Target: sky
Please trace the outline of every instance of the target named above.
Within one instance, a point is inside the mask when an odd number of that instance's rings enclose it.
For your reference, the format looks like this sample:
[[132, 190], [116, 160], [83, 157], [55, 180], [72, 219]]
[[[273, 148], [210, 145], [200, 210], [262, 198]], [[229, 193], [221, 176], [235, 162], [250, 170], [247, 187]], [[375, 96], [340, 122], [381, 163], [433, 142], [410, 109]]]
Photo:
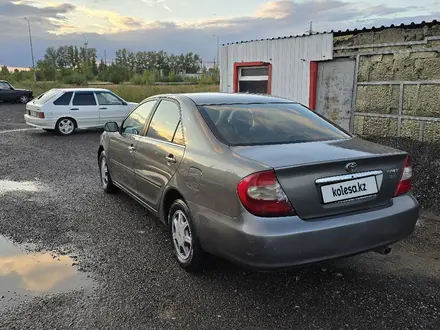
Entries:
[[88, 41], [88, 47], [95, 47], [99, 58], [106, 56], [108, 61], [113, 59], [115, 51], [120, 48], [136, 51], [162, 50], [176, 54], [192, 52], [200, 54], [205, 61], [214, 61], [217, 53], [217, 35], [220, 43], [302, 34], [309, 29], [309, 22], [313, 20], [313, 29], [317, 32], [426, 21], [440, 18], [440, 0], [280, 0], [276, 1], [258, 0], [59, 0], [0, 0], [0, 64], [19, 67], [31, 66], [31, 59], [27, 18], [30, 23], [35, 56], [36, 60], [42, 59], [46, 47], [64, 45], [82, 45]]

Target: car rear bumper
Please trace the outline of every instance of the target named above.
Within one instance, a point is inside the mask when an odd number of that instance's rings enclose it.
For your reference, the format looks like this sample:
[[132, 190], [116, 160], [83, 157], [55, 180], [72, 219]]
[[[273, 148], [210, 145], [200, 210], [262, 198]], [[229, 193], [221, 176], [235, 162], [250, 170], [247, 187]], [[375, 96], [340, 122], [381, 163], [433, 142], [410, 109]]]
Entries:
[[236, 219], [226, 218], [218, 214], [190, 203], [196, 221], [197, 231], [204, 249], [208, 252], [218, 255], [245, 266], [258, 269], [276, 269], [311, 263], [363, 253], [374, 249], [394, 243], [412, 234], [419, 215], [419, 203], [410, 193], [393, 199], [392, 205], [381, 209], [374, 209], [361, 213], [343, 215], [310, 221], [305, 221], [296, 216], [277, 218], [259, 218], [244, 212], [242, 217]]
[[45, 129], [55, 129], [56, 120], [45, 118], [39, 118], [31, 116], [25, 113], [24, 117], [26, 124], [33, 127]]

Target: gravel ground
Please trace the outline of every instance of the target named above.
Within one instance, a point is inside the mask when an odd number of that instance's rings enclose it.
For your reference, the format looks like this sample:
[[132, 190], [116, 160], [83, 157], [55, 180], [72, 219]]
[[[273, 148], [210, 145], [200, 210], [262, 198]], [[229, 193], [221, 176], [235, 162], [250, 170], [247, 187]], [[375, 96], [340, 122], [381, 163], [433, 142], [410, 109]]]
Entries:
[[174, 260], [164, 227], [144, 209], [124, 194], [106, 195], [100, 190], [96, 154], [100, 131], [81, 132], [67, 138], [35, 130], [14, 130], [23, 128], [23, 106], [0, 104], [0, 180], [34, 181], [41, 191], [9, 192], [0, 197], [0, 234], [19, 243], [33, 242], [39, 249], [75, 254], [77, 267], [93, 281], [93, 285], [78, 286], [76, 290], [56, 294], [14, 298], [0, 310], [0, 329], [224, 329], [293, 329], [440, 329], [440, 220], [434, 216], [423, 215], [414, 235], [394, 246], [391, 255], [385, 256], [373, 253], [287, 272], [269, 273], [252, 273], [212, 257], [208, 269], [197, 277], [183, 272]]

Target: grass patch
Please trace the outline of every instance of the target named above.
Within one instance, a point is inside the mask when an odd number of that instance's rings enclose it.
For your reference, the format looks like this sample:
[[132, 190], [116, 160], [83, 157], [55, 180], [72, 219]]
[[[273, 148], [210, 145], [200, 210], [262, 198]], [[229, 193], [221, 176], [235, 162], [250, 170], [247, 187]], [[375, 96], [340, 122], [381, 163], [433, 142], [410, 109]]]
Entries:
[[[90, 84], [82, 87], [93, 87], [109, 89], [127, 101], [135, 102], [139, 102], [148, 97], [159, 94], [176, 93], [207, 92], [219, 92], [219, 85], [149, 85], [131, 85], [127, 84], [115, 85], [110, 85]], [[60, 88], [79, 87], [81, 86], [68, 85], [51, 82], [32, 83], [34, 82], [20, 82], [14, 84], [14, 87], [19, 88], [31, 89], [35, 97], [52, 88]]]

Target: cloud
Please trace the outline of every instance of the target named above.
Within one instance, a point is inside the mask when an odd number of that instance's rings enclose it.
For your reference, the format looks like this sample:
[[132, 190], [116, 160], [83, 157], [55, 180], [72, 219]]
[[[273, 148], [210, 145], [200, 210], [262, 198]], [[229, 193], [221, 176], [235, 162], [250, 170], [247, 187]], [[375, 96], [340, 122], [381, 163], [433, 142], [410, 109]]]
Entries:
[[265, 3], [258, 6], [255, 12], [255, 17], [265, 18], [283, 19], [295, 10], [295, 3], [292, 1], [272, 1]]
[[[6, 47], [0, 47], [0, 64], [4, 63], [13, 66], [25, 66], [30, 64], [27, 24], [22, 17], [28, 15], [32, 25], [36, 58], [41, 58], [46, 47], [67, 44], [82, 45], [86, 37], [90, 47], [98, 48], [98, 56], [103, 56], [104, 48], [107, 52], [107, 59], [116, 49], [124, 47], [133, 51], [144, 50], [164, 50], [170, 52], [179, 53], [192, 51], [201, 54], [205, 60], [213, 60], [216, 55], [216, 39], [213, 34], [219, 35], [221, 43], [298, 34], [303, 34], [309, 27], [309, 21], [313, 21], [313, 29], [317, 31], [362, 28], [366, 26], [396, 24], [435, 19], [440, 14], [430, 10], [436, 6], [425, 5], [426, 8], [414, 5], [410, 8], [381, 5], [371, 5], [367, 2], [351, 2], [339, 0], [282, 1], [270, 1], [257, 7], [250, 15], [175, 22], [171, 21], [147, 21], [139, 17], [124, 16], [107, 6], [105, 10], [100, 10], [86, 6], [75, 6], [68, 3], [53, 3], [38, 1], [12, 1], [0, 0], [0, 39], [7, 40]], [[145, 5], [162, 6], [167, 2], [162, 0], [144, 0]]]
[[147, 4], [147, 5], [151, 7], [155, 7], [157, 5], [162, 5], [162, 8], [170, 12], [172, 12], [172, 11], [168, 5], [166, 4], [165, 0], [143, 0], [141, 1]]
[[33, 2], [29, 1], [13, 1], [0, 0], [0, 38], [9, 37], [13, 36], [14, 38], [22, 36], [27, 34], [27, 24], [24, 19], [25, 17], [36, 24], [36, 29], [37, 35], [42, 34], [49, 30], [59, 28], [62, 22], [67, 20], [67, 15], [75, 11], [76, 7], [74, 5], [67, 3], [54, 3], [46, 5], [41, 5], [35, 6]]

